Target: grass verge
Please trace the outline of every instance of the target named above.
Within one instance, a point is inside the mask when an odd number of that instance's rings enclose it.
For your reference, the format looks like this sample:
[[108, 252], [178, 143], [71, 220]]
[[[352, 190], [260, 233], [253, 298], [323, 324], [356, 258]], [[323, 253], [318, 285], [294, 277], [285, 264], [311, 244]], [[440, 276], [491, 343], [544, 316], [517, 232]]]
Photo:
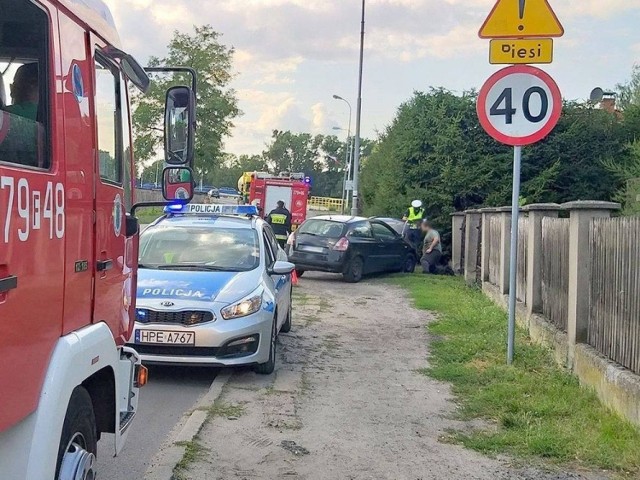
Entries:
[[[191, 441], [181, 442], [176, 442], [176, 445], [185, 447], [185, 452], [181, 460], [174, 466], [173, 473], [171, 480], [184, 480], [193, 463], [205, 459], [208, 449], [203, 446], [200, 440], [200, 430]], [[202, 427], [216, 417], [221, 417], [231, 419], [236, 419], [243, 415], [245, 410], [244, 406], [235, 404], [227, 404], [218, 399], [211, 405], [204, 409], [207, 413], [207, 417]]]
[[206, 450], [196, 439], [186, 442], [179, 442], [175, 444], [177, 445], [185, 447], [185, 452], [182, 459], [180, 461], [174, 468], [172, 478], [171, 480], [182, 480], [186, 478], [186, 474], [190, 467], [193, 463], [206, 457]]
[[467, 287], [459, 278], [407, 275], [393, 278], [392, 282], [407, 289], [413, 298], [417, 308], [438, 313], [438, 319], [427, 327], [432, 335], [430, 367], [421, 372], [441, 381], [450, 382], [459, 403], [461, 419], [481, 418], [489, 422], [493, 428], [454, 433], [454, 439], [468, 447], [484, 453], [543, 458], [554, 462], [615, 471], [619, 474], [636, 478], [640, 471], [640, 431], [603, 406], [592, 391], [581, 387], [576, 378], [556, 365], [549, 350], [534, 344], [522, 329], [517, 329], [516, 358], [513, 366], [506, 366], [506, 345], [507, 315], [502, 309], [492, 303], [481, 291]]
[[147, 207], [139, 209], [136, 213], [136, 216], [139, 220], [140, 224], [144, 225], [152, 223], [154, 221], [159, 217], [163, 215], [163, 208], [159, 207]]

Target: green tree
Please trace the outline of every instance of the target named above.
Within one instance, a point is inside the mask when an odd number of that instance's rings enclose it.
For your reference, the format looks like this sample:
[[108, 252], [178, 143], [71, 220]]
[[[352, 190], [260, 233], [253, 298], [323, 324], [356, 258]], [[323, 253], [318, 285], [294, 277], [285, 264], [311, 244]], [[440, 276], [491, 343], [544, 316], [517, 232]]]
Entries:
[[[220, 35], [209, 25], [194, 27], [193, 35], [176, 31], [168, 46], [167, 56], [161, 57], [150, 57], [149, 66], [186, 66], [194, 68], [198, 75], [197, 90], [197, 126], [194, 167], [197, 178], [207, 178], [223, 160], [223, 140], [230, 132], [233, 126], [233, 119], [240, 115], [234, 90], [229, 87], [232, 76], [232, 60], [234, 49], [226, 46], [220, 42]], [[166, 89], [174, 85], [190, 85], [190, 78], [182, 73], [171, 75], [155, 75], [149, 92], [145, 95], [135, 94], [135, 109], [133, 114], [134, 144], [136, 157], [139, 162], [145, 162], [157, 156], [162, 147], [162, 121]]]
[[162, 179], [161, 178], [164, 166], [164, 160], [157, 160], [143, 167], [140, 173], [140, 178], [143, 184], [148, 184], [152, 183], [155, 184], [157, 179], [158, 184], [161, 185]]
[[618, 84], [616, 88], [618, 96], [617, 103], [619, 108], [625, 109], [632, 105], [640, 106], [640, 64], [636, 64], [633, 68], [630, 80], [625, 83]]
[[624, 207], [623, 214], [628, 215], [636, 215], [640, 214], [640, 140], [636, 140], [628, 145], [628, 156], [623, 157], [622, 161], [612, 159], [606, 162], [605, 165], [618, 181], [620, 186], [613, 199], [621, 203]]
[[[274, 173], [285, 172], [302, 172], [312, 178], [312, 194], [318, 196], [324, 196], [337, 198], [341, 197], [347, 154], [347, 142], [335, 136], [313, 135], [306, 133], [296, 133], [275, 130], [269, 143], [262, 156], [270, 172]], [[361, 147], [363, 157], [369, 156], [374, 142], [363, 138]]]
[[211, 176], [211, 181], [214, 185], [221, 186], [227, 186], [236, 188], [238, 181], [244, 172], [261, 171], [268, 171], [267, 167], [263, 157], [260, 155], [242, 155], [238, 157], [231, 154], [226, 154], [222, 163], [216, 167], [215, 171]]
[[[475, 108], [476, 94], [472, 92], [456, 95], [443, 89], [433, 89], [425, 93], [417, 91], [410, 100], [400, 106], [393, 121], [380, 137], [378, 144], [363, 166], [361, 189], [367, 214], [400, 217], [413, 199], [422, 199], [429, 216], [441, 230], [446, 243], [450, 228], [450, 213], [475, 207], [509, 205], [511, 201], [513, 148], [498, 143], [488, 136], [479, 124]], [[622, 181], [604, 165], [613, 161], [621, 162], [628, 157], [627, 143], [637, 127], [622, 121], [617, 115], [575, 103], [567, 103], [556, 129], [543, 141], [523, 149], [522, 178], [522, 196], [528, 203], [547, 202], [561, 202], [580, 199], [608, 200], [614, 196]]]

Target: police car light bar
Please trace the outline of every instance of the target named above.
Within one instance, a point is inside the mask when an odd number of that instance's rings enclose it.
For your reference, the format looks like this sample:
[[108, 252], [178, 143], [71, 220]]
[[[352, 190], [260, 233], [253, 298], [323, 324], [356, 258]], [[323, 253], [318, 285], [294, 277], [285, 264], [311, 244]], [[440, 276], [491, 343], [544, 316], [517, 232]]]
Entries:
[[172, 205], [164, 208], [164, 212], [168, 214], [215, 215], [252, 216], [258, 216], [258, 210], [256, 206], [250, 205], [230, 205], [208, 204], [188, 204], [186, 205]]

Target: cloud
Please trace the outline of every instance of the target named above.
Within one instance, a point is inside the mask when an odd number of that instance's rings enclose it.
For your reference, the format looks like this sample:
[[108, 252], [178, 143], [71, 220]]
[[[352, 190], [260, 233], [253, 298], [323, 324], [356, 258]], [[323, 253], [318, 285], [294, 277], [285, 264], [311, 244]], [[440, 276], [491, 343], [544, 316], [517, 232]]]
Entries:
[[581, 16], [592, 17], [602, 19], [610, 18], [617, 15], [627, 12], [632, 11], [640, 12], [640, 5], [637, 1], [629, 0], [607, 0], [604, 2], [601, 0], [580, 0], [560, 4], [554, 7], [558, 14], [562, 23], [562, 17], [577, 17]]
[[241, 75], [246, 75], [253, 80], [253, 86], [268, 85], [288, 85], [294, 83], [294, 75], [304, 60], [301, 55], [274, 60], [263, 58], [244, 49], [240, 49], [236, 51], [234, 58], [234, 68]]
[[[112, 9], [126, 50], [145, 62], [150, 55], [162, 56], [175, 30], [192, 32], [193, 25], [210, 24], [223, 35], [220, 41], [235, 47], [234, 70], [237, 74], [233, 82], [240, 95], [240, 108], [246, 115], [236, 120], [233, 138], [227, 142], [230, 149], [239, 148], [241, 153], [260, 150], [274, 128], [325, 133], [342, 112], [333, 112], [320, 102], [334, 92], [342, 92], [354, 100], [359, 42], [361, 1], [355, 0], [105, 0]], [[435, 67], [429, 71], [429, 81], [455, 88], [477, 87], [480, 81], [472, 71], [460, 81], [460, 68], [486, 56], [487, 43], [477, 39], [477, 32], [496, 0], [366, 0], [366, 90], [381, 96], [365, 103], [364, 122], [370, 122], [362, 134], [373, 135], [373, 125], [383, 125], [389, 122], [398, 103], [424, 82], [425, 62]], [[598, 51], [600, 43], [594, 44], [597, 28], [604, 27], [627, 39], [623, 46], [611, 39], [611, 48], [619, 52], [616, 62], [624, 62], [628, 56], [637, 55], [639, 47], [633, 38], [640, 13], [640, 0], [552, 0], [552, 4], [567, 32], [566, 38], [557, 41], [559, 59], [563, 52], [571, 52], [570, 58], [581, 58], [585, 55], [602, 55]], [[626, 34], [616, 24], [631, 21]], [[375, 109], [377, 117], [372, 119], [369, 112]]]

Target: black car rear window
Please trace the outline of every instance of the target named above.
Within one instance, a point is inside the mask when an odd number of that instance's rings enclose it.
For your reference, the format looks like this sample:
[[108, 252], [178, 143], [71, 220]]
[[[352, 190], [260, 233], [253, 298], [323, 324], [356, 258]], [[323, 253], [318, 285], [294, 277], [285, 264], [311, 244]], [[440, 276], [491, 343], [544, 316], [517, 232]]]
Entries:
[[300, 228], [298, 234], [307, 234], [331, 238], [338, 238], [343, 236], [344, 224], [342, 223], [330, 220], [307, 220]]

